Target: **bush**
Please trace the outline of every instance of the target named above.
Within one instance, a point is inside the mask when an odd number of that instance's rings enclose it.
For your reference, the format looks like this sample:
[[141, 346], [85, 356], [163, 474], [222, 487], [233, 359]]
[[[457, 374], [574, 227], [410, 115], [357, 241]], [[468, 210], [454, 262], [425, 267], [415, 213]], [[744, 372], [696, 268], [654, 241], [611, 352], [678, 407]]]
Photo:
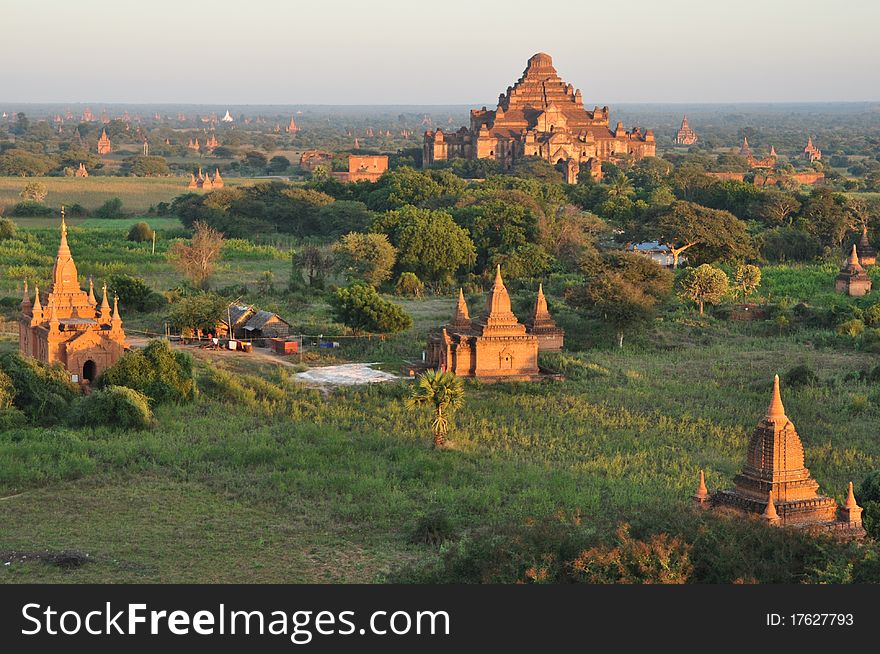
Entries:
[[868, 534], [875, 538], [880, 537], [880, 470], [869, 473], [855, 492], [856, 499], [858, 503], [863, 509], [863, 524]]
[[0, 217], [0, 240], [10, 239], [14, 237], [17, 229], [15, 222], [10, 219]]
[[123, 429], [147, 429], [152, 423], [153, 417], [148, 398], [141, 393], [133, 389], [120, 386], [111, 385], [87, 395], [79, 404], [77, 413], [79, 423], [86, 426], [106, 426]]
[[356, 284], [349, 287], [337, 289], [330, 299], [330, 303], [338, 321], [355, 330], [377, 333], [396, 333], [410, 328], [412, 324], [412, 319], [400, 306], [384, 300], [372, 286]]
[[11, 381], [15, 392], [12, 402], [14, 406], [24, 412], [29, 419], [44, 424], [49, 424], [64, 420], [67, 416], [70, 402], [79, 394], [78, 386], [70, 381], [70, 373], [59, 364], [49, 366], [29, 357], [24, 357], [17, 353], [8, 353], [0, 356], [0, 368]]
[[812, 386], [817, 384], [819, 380], [817, 375], [812, 369], [805, 365], [799, 365], [790, 369], [784, 376], [784, 383], [786, 387], [794, 389], [805, 386]]
[[108, 219], [123, 217], [123, 204], [121, 198], [115, 197], [106, 201], [97, 209], [93, 212], [93, 216], [97, 218]]
[[415, 273], [409, 272], [402, 272], [396, 282], [395, 293], [399, 296], [421, 298], [424, 291], [424, 284]]
[[13, 401], [16, 394], [12, 379], [0, 368], [0, 411], [7, 409], [13, 406]]
[[864, 311], [864, 322], [871, 327], [880, 327], [880, 303], [873, 305]]
[[150, 242], [154, 237], [155, 233], [146, 222], [139, 222], [132, 226], [127, 235], [127, 240], [135, 242]]
[[166, 303], [164, 296], [152, 290], [143, 279], [125, 274], [113, 274], [108, 281], [108, 293], [115, 293], [119, 298], [119, 303], [122, 309], [143, 312], [156, 310], [162, 308]]
[[40, 203], [28, 200], [17, 203], [12, 210], [11, 215], [18, 217], [45, 217], [53, 215], [54, 211], [52, 208]]
[[152, 405], [167, 403], [185, 403], [195, 399], [197, 392], [190, 355], [184, 352], [173, 350], [167, 341], [160, 339], [151, 341], [144, 349], [130, 351], [100, 377], [98, 382], [101, 387], [114, 386], [125, 386], [146, 395]]
[[863, 320], [854, 319], [841, 323], [836, 330], [839, 335], [847, 336], [853, 338], [860, 336], [864, 332], [865, 326]]

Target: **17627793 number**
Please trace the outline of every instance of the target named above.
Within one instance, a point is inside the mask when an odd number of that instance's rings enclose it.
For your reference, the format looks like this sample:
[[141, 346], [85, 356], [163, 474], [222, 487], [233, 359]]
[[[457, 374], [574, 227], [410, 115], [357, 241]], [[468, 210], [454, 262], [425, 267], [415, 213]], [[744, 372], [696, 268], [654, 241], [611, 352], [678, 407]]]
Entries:
[[794, 626], [798, 627], [819, 626], [852, 626], [854, 623], [854, 616], [850, 613], [794, 613], [787, 615], [783, 615], [776, 613], [768, 613], [766, 616], [766, 624], [771, 627], [780, 626]]

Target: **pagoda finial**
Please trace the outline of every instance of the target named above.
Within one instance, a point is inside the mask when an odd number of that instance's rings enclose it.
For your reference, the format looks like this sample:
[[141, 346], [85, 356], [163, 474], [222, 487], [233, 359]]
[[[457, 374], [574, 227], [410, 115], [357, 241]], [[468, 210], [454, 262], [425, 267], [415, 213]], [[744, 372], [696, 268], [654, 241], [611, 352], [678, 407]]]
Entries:
[[773, 388], [770, 405], [768, 406], [767, 418], [776, 419], [782, 419], [786, 418], [784, 406], [781, 399], [780, 386], [780, 382], [778, 374], [774, 378]]
[[22, 306], [30, 306], [31, 304], [29, 294], [28, 280], [27, 280], [26, 276], [23, 281], [23, 289]]
[[699, 481], [697, 490], [693, 497], [693, 499], [702, 505], [709, 499], [709, 493], [705, 481], [704, 471], [701, 469], [699, 472]]
[[764, 511], [762, 514], [762, 518], [768, 522], [773, 523], [779, 522], [780, 518], [776, 510], [773, 498], [772, 488], [768, 493], [768, 501]]
[[108, 298], [108, 294], [106, 282], [102, 286], [102, 301], [100, 309], [98, 315], [98, 319], [102, 324], [108, 321], [110, 317], [110, 308]]
[[857, 251], [857, 247], [855, 242], [852, 247], [851, 253], [847, 262], [851, 265], [860, 265]]
[[848, 509], [853, 509], [860, 508], [854, 496], [853, 484], [851, 480], [848, 485], [848, 494], [847, 499], [844, 506]]
[[40, 297], [40, 293], [38, 285], [35, 285], [35, 296], [31, 312], [32, 316], [31, 325], [34, 326], [43, 321], [43, 312]]
[[497, 264], [495, 280], [495, 285], [497, 285], [504, 286], [503, 281], [501, 273], [501, 267], [500, 263], [498, 264]]
[[96, 299], [94, 293], [94, 288], [92, 276], [90, 274], [89, 279], [89, 290], [88, 299], [92, 306], [94, 306], [97, 304]]
[[114, 294], [114, 298], [113, 313], [111, 321], [111, 325], [113, 329], [119, 329], [122, 323], [120, 313], [119, 315], [118, 300], [118, 295]]

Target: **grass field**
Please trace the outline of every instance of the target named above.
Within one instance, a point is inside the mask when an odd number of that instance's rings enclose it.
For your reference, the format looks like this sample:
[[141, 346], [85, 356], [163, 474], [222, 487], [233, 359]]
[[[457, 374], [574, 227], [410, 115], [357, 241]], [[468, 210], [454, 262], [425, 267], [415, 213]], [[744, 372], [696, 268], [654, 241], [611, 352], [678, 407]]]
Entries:
[[[710, 489], [729, 485], [743, 462], [748, 435], [767, 407], [771, 375], [803, 362], [819, 370], [821, 384], [800, 390], [784, 389], [785, 404], [804, 441], [808, 464], [825, 492], [841, 499], [847, 483], [880, 466], [880, 448], [874, 427], [880, 417], [880, 388], [844, 379], [845, 375], [880, 363], [880, 356], [813, 348], [807, 339], [758, 336], [716, 325], [709, 330], [676, 325], [680, 344], [568, 355], [568, 381], [531, 385], [468, 385], [466, 406], [455, 419], [455, 451], [440, 453], [430, 450], [427, 417], [414, 415], [404, 407], [405, 382], [322, 394], [287, 382], [288, 405], [245, 408], [207, 395], [193, 406], [160, 408], [157, 427], [147, 432], [116, 432], [111, 430], [19, 429], [0, 435], [0, 551], [81, 550], [93, 561], [72, 572], [34, 561], [5, 565], [1, 581], [379, 581], [403, 564], [436, 557], [436, 549], [408, 542], [416, 518], [427, 509], [443, 506], [458, 531], [499, 520], [514, 522], [576, 508], [597, 529], [610, 529], [618, 519], [637, 523], [686, 510], [699, 468], [705, 468]], [[216, 365], [277, 380], [279, 372], [243, 357], [214, 356], [209, 363], [201, 356], [199, 366]]]
[[[143, 431], [19, 427], [0, 432], [0, 559], [5, 555], [0, 582], [267, 582], [384, 581], [404, 566], [436, 560], [438, 548], [411, 542], [419, 517], [441, 508], [457, 535], [496, 522], [515, 524], [561, 511], [579, 514], [600, 533], [612, 533], [618, 521], [674, 528], [679, 520], [694, 520], [688, 509], [699, 469], [705, 468], [710, 489], [729, 486], [742, 464], [749, 435], [767, 407], [772, 376], [804, 363], [819, 372], [819, 384], [798, 389], [783, 388], [785, 405], [804, 442], [807, 463], [824, 492], [841, 500], [847, 484], [879, 468], [880, 385], [857, 378], [880, 363], [880, 355], [859, 351], [829, 330], [803, 328], [781, 337], [770, 324], [698, 320], [692, 311], [672, 306], [652, 332], [613, 349], [609, 336], [565, 309], [554, 313], [567, 331], [568, 353], [544, 357], [545, 364], [566, 374], [566, 381], [535, 384], [467, 384], [465, 406], [455, 418], [454, 451], [431, 451], [428, 417], [405, 408], [408, 381], [320, 392], [291, 381], [292, 371], [253, 357], [197, 351], [197, 373], [203, 380], [212, 367], [230, 370], [247, 387], [249, 374], [274, 384], [284, 401], [243, 402], [234, 395], [207, 391], [192, 405], [158, 407], [155, 428]], [[164, 257], [170, 237], [180, 231], [174, 219], [148, 219], [160, 232], [156, 253], [123, 238], [132, 220], [73, 221], [68, 238], [82, 276], [125, 272], [143, 277], [158, 291], [174, 286], [179, 279]], [[345, 340], [338, 350], [305, 356], [305, 364], [376, 360], [393, 373], [420, 357], [428, 331], [452, 315], [454, 297], [398, 300], [414, 318], [413, 330], [393, 338]], [[13, 315], [23, 273], [44, 284], [58, 244], [57, 222], [21, 220], [18, 237], [0, 243], [0, 295], [13, 298], [4, 311]], [[288, 280], [289, 251], [231, 240], [213, 286], [255, 284], [262, 270], [273, 270], [280, 288]], [[761, 294], [774, 299], [826, 300], [833, 282], [834, 266], [766, 267]], [[281, 291], [258, 297], [252, 289], [245, 299], [281, 313], [306, 333], [342, 333], [319, 294], [307, 303]], [[39, 561], [46, 552], [88, 552], [90, 562], [72, 571]], [[123, 315], [128, 330], [159, 330], [163, 314]], [[12, 336], [0, 336], [0, 352], [17, 348]], [[520, 310], [529, 293], [513, 291], [514, 305]]]
[[[8, 210], [20, 200], [19, 194], [27, 183], [36, 181], [47, 185], [48, 191], [45, 203], [50, 206], [54, 206], [79, 204], [88, 210], [94, 210], [107, 200], [117, 197], [122, 200], [124, 211], [134, 213], [143, 213], [160, 202], [169, 202], [177, 196], [187, 192], [188, 178], [181, 177], [149, 178], [96, 176], [86, 178], [64, 177], [0, 177], [0, 209]], [[252, 180], [241, 178], [224, 179], [225, 184], [232, 187], [254, 182]]]

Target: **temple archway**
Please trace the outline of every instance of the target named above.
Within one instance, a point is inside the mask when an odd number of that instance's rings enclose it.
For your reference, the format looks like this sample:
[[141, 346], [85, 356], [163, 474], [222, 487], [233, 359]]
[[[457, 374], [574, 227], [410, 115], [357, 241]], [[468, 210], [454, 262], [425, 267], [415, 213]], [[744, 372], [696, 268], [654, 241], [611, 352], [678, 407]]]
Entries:
[[93, 382], [97, 375], [97, 368], [96, 364], [93, 360], [89, 359], [84, 363], [83, 367], [82, 378], [89, 382]]

